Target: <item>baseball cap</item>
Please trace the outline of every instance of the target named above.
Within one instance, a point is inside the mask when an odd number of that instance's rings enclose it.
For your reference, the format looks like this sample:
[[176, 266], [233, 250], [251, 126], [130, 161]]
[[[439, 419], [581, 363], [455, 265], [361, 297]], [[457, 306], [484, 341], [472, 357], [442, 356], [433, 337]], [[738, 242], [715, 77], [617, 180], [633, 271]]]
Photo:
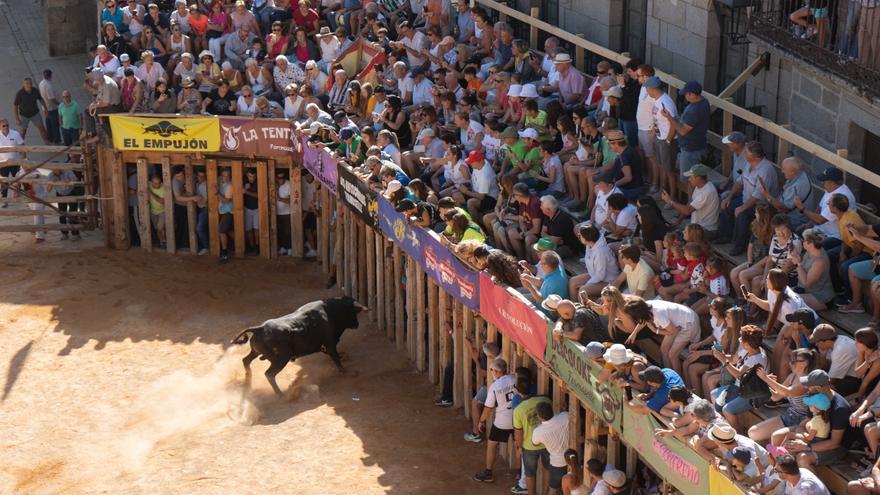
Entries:
[[556, 244], [553, 240], [546, 237], [541, 237], [532, 247], [536, 252], [551, 251], [556, 250]]
[[683, 174], [687, 177], [694, 176], [698, 176], [707, 177], [711, 169], [705, 165], [701, 164], [696, 164]]
[[538, 133], [535, 129], [531, 128], [527, 128], [522, 131], [518, 133], [521, 138], [529, 138], [535, 140], [539, 139], [538, 138]]
[[734, 131], [727, 135], [722, 138], [722, 144], [729, 144], [733, 143], [738, 144], [745, 144], [747, 139], [744, 133], [738, 131]]
[[800, 378], [800, 383], [805, 386], [810, 387], [822, 387], [830, 385], [830, 378], [826, 371], [820, 369], [811, 371], [808, 375]]
[[834, 167], [828, 167], [821, 173], [817, 176], [817, 180], [821, 182], [827, 181], [831, 181], [839, 183], [843, 181], [843, 173], [838, 169]]
[[804, 308], [795, 311], [785, 316], [786, 321], [790, 323], [798, 323], [802, 324], [806, 327], [812, 329], [816, 326], [815, 321], [815, 316], [812, 310]]
[[346, 113], [341, 110], [334, 113], [333, 116], [334, 121], [338, 121], [343, 120], [346, 118]]
[[662, 82], [659, 77], [653, 76], [645, 80], [643, 84], [644, 87], [649, 88], [660, 88], [662, 84]]
[[484, 160], [484, 154], [479, 151], [475, 150], [471, 151], [467, 158], [466, 157], [465, 162], [469, 165], [476, 163], [476, 162]]
[[811, 335], [809, 339], [810, 343], [815, 344], [818, 342], [826, 340], [831, 340], [835, 339], [837, 335], [836, 331], [832, 325], [826, 324], [820, 324], [814, 328]]
[[519, 135], [517, 131], [514, 127], [511, 126], [506, 128], [500, 133], [500, 137], [503, 138], [511, 138], [516, 139]]
[[626, 479], [626, 475], [623, 471], [615, 469], [609, 469], [604, 472], [602, 476], [603, 481], [608, 485], [614, 488], [621, 488], [625, 486], [627, 481]]
[[728, 424], [724, 422], [718, 422], [710, 429], [707, 435], [709, 439], [718, 443], [727, 444], [735, 442], [736, 430]]
[[344, 141], [345, 140], [350, 139], [354, 137], [354, 130], [348, 127], [342, 128], [339, 134], [339, 138]]
[[808, 406], [810, 406], [820, 410], [825, 411], [829, 409], [831, 402], [827, 395], [821, 393], [817, 393], [806, 397], [803, 399], [803, 403]]
[[599, 131], [604, 133], [611, 130], [617, 130], [619, 127], [617, 119], [610, 117], [606, 117], [603, 121], [601, 126], [598, 129]]
[[428, 137], [435, 137], [435, 134], [432, 128], [428, 127], [422, 129], [417, 136], [417, 140], [421, 140]]
[[744, 464], [749, 464], [752, 459], [752, 452], [746, 447], [740, 446], [736, 446], [731, 451], [731, 457], [735, 460], [740, 462]]
[[605, 353], [605, 347], [601, 342], [593, 341], [588, 343], [584, 352], [585, 357], [592, 359], [595, 359], [601, 356]]
[[511, 84], [508, 89], [508, 91], [507, 96], [512, 97], [519, 97], [520, 95], [522, 86], [519, 84]]
[[683, 86], [682, 91], [684, 93], [692, 93], [697, 95], [701, 94], [703, 90], [702, 86], [699, 82], [695, 81], [689, 81]]
[[650, 366], [639, 372], [638, 376], [642, 381], [654, 383], [663, 383], [665, 380], [665, 376], [662, 370], [657, 366]]

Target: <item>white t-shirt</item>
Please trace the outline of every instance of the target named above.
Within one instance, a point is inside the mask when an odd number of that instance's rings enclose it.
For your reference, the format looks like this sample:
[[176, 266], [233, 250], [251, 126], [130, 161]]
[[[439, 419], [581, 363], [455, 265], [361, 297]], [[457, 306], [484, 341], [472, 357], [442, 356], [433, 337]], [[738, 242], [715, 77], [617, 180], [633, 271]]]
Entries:
[[487, 391], [487, 397], [485, 403], [485, 407], [494, 408], [495, 415], [493, 425], [499, 429], [508, 430], [513, 430], [513, 411], [512, 400], [515, 394], [515, 388], [516, 380], [514, 375], [505, 375], [494, 381]]
[[656, 299], [647, 301], [647, 304], [651, 307], [654, 325], [660, 328], [665, 328], [671, 325], [679, 327], [683, 329], [699, 321], [697, 314], [688, 307], [677, 303]]
[[664, 92], [659, 99], [654, 100], [652, 107], [652, 115], [657, 131], [656, 139], [665, 140], [668, 138], [671, 127], [669, 122], [661, 113], [661, 109], [665, 108], [670, 115], [674, 117], [678, 116], [675, 104], [669, 95]]
[[318, 184], [315, 180], [309, 181], [305, 179], [301, 180], [302, 204], [303, 211], [309, 211], [316, 212], [316, 207], [315, 200], [317, 192]]
[[[11, 124], [7, 134], [5, 135], [0, 131], [0, 147], [15, 146], [19, 146], [25, 144], [19, 132], [12, 129]], [[0, 153], [0, 163], [9, 160], [16, 160], [20, 159], [20, 154], [16, 152], [11, 152], [7, 153]]]
[[[788, 324], [784, 318], [798, 309], [810, 309], [810, 310], [818, 321], [818, 315], [808, 306], [800, 295], [795, 292], [789, 287], [784, 290], [788, 298], [782, 303], [777, 320], [784, 325]], [[777, 300], [777, 295], [775, 291], [768, 291], [767, 301], [771, 312]]]
[[[411, 48], [416, 52], [421, 52], [422, 49], [426, 47], [426, 36], [420, 31], [410, 30], [414, 33], [412, 37], [401, 37], [399, 41], [405, 46]], [[422, 66], [426, 60], [422, 57], [413, 55], [412, 52], [407, 51], [407, 59], [408, 57], [410, 67]]]
[[721, 320], [717, 319], [713, 314], [710, 318], [710, 325], [712, 329], [712, 334], [713, 338], [716, 342], [721, 343], [722, 341], [725, 329], [725, 323], [723, 319]]
[[543, 444], [549, 454], [551, 466], [556, 467], [565, 467], [567, 464], [563, 453], [568, 449], [569, 427], [569, 416], [567, 412], [560, 412], [548, 421], [543, 422], [535, 428], [532, 434], [532, 444]]
[[290, 181], [285, 181], [285, 183], [278, 187], [276, 206], [276, 215], [291, 215], [290, 200]]
[[621, 190], [615, 186], [607, 194], [597, 189], [596, 192], [596, 200], [594, 208], [594, 224], [598, 226], [602, 224], [608, 217], [608, 203], [607, 201], [608, 197], [616, 193], [621, 193]]
[[757, 365], [761, 365], [764, 369], [768, 369], [768, 360], [765, 352], [762, 348], [758, 354], [748, 355], [748, 351], [742, 347], [740, 347], [732, 361], [739, 367], [746, 369], [749, 369]]
[[398, 79], [397, 85], [400, 98], [403, 99], [406, 93], [413, 92], [414, 88], [414, 82], [412, 78], [408, 76]]
[[[129, 2], [126, 7], [122, 8], [123, 17], [131, 20], [128, 25], [129, 31], [132, 35], [139, 35], [143, 30], [143, 24], [139, 21], [137, 16], [141, 16], [145, 15], [145, 6], [133, 2]], [[188, 26], [188, 19], [187, 24]]]
[[747, 436], [736, 434], [735, 439], [737, 445], [749, 449], [752, 453], [752, 460], [759, 459], [762, 465], [769, 465], [769, 452], [762, 446]]
[[616, 279], [620, 272], [614, 253], [610, 249], [604, 236], [601, 236], [592, 247], [587, 246], [585, 249], [585, 255], [583, 259], [589, 278], [586, 284], [605, 283], [611, 283]]
[[[635, 232], [638, 226], [637, 209], [635, 205], [631, 204], [627, 204], [616, 216], [614, 219], [616, 225], [630, 230], [631, 234]], [[607, 198], [606, 203], [607, 205]]]
[[804, 468], [799, 468], [800, 474], [800, 479], [797, 485], [792, 486], [787, 482], [785, 482], [786, 487], [785, 492], [786, 495], [830, 495], [830, 492], [820, 479], [813, 473], [809, 470]]
[[430, 90], [434, 87], [432, 81], [425, 76], [420, 83], [416, 84], [414, 82], [412, 90], [413, 105], [425, 104], [429, 105], [433, 105], [433, 96]]
[[554, 154], [550, 159], [544, 162], [543, 167], [544, 172], [549, 178], [550, 170], [555, 170], [554, 181], [548, 186], [547, 191], [552, 192], [565, 193], [564, 174], [562, 164], [558, 156]]
[[488, 134], [489, 133], [484, 133], [484, 136], [482, 142], [486, 159], [490, 161], [494, 161], [498, 155], [498, 151], [501, 146], [501, 142], [500, 138], [494, 137]]
[[471, 178], [472, 188], [474, 192], [487, 194], [491, 197], [497, 199], [499, 192], [499, 188], [496, 179], [496, 175], [492, 167], [484, 162], [483, 167], [479, 170], [473, 169], [471, 173]]
[[322, 36], [318, 44], [321, 52], [323, 62], [332, 63], [335, 58], [337, 50], [340, 46], [340, 42], [336, 36], [331, 34], [331, 35]]
[[712, 182], [708, 182], [702, 187], [698, 188], [694, 188], [690, 205], [695, 209], [691, 214], [691, 224], [697, 224], [702, 226], [704, 230], [713, 231], [718, 231], [720, 207], [720, 199], [717, 190]]
[[654, 100], [648, 93], [646, 88], [642, 87], [641, 86], [639, 96], [636, 117], [638, 129], [640, 131], [651, 131], [654, 127], [654, 119], [653, 110]]
[[838, 222], [838, 217], [830, 211], [830, 201], [833, 194], [841, 194], [846, 196], [849, 201], [850, 209], [856, 209], [856, 201], [852, 192], [847, 185], [843, 184], [833, 191], [824, 193], [819, 203], [820, 214], [828, 221], [815, 227], [818, 230], [824, 233], [827, 237], [840, 238], [840, 232]]
[[[59, 107], [57, 102], [58, 98], [55, 93], [53, 85], [49, 80], [44, 79], [38, 84], [39, 91], [48, 112], [49, 111], [55, 110]], [[56, 99], [56, 103], [52, 103], [52, 99]]]
[[472, 151], [475, 147], [474, 139], [476, 135], [484, 132], [484, 126], [478, 122], [473, 120], [469, 120], [468, 127], [460, 130], [460, 141], [464, 147], [468, 152]]
[[831, 379], [842, 379], [847, 376], [857, 377], [855, 370], [858, 352], [855, 341], [850, 337], [842, 335], [838, 335], [832, 348], [827, 356], [830, 362], [828, 374]]

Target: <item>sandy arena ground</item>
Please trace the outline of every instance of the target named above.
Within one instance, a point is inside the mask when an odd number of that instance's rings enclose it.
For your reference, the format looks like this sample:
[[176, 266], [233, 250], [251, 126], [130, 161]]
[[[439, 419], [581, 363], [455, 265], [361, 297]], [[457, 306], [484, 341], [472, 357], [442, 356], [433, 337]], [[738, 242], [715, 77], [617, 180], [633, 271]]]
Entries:
[[352, 375], [340, 376], [325, 355], [313, 355], [289, 366], [277, 377], [283, 389], [296, 380], [285, 399], [274, 398], [262, 374], [268, 363], [256, 360], [253, 390], [245, 392], [240, 359], [247, 349], [226, 343], [243, 328], [289, 311], [310, 300], [337, 294], [323, 288], [324, 280], [315, 264], [288, 260], [272, 262], [248, 258], [219, 268], [215, 259], [104, 250], [100, 232], [86, 234], [82, 243], [58, 241], [59, 233], [51, 231], [48, 242], [36, 246], [29, 235], [0, 234], [0, 431], [0, 493], [123, 493], [442, 494], [508, 493], [512, 478], [503, 470], [494, 485], [480, 485], [469, 478], [482, 467], [486, 447], [462, 441], [467, 425], [461, 412], [433, 407], [436, 391], [363, 315], [360, 329], [346, 333], [340, 346]]

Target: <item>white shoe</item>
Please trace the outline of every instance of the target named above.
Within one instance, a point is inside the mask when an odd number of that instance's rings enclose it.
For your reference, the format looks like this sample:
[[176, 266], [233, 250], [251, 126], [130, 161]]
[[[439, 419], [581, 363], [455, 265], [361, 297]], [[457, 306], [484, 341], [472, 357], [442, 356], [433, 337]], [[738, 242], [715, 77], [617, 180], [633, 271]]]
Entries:
[[284, 248], [280, 248], [278, 249], [278, 253], [281, 257], [282, 256], [286, 255], [286, 249]]
[[317, 255], [316, 251], [312, 249], [308, 249], [305, 254], [305, 258], [313, 258], [317, 257]]
[[205, 248], [201, 249], [200, 249], [197, 254], [199, 256], [201, 256], [209, 254], [209, 250]]

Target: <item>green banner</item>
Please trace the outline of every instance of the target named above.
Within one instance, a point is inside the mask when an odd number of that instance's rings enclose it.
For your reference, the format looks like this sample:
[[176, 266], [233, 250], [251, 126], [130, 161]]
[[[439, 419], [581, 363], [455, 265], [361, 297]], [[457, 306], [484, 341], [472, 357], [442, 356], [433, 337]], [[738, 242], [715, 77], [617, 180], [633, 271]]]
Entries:
[[551, 367], [554, 373], [559, 376], [574, 393], [606, 423], [617, 431], [621, 431], [622, 411], [624, 404], [624, 391], [615, 382], [598, 383], [596, 377], [601, 370], [599, 366], [584, 356], [585, 347], [566, 339], [557, 340], [552, 337], [553, 322], [548, 325], [548, 341], [545, 353], [545, 360]]
[[623, 439], [626, 444], [636, 450], [641, 458], [662, 478], [669, 482], [685, 495], [704, 495], [710, 492], [709, 463], [698, 455], [693, 449], [674, 438], [657, 439], [653, 431], [661, 425], [653, 415], [643, 415], [635, 413], [630, 409], [625, 407], [623, 414]]

